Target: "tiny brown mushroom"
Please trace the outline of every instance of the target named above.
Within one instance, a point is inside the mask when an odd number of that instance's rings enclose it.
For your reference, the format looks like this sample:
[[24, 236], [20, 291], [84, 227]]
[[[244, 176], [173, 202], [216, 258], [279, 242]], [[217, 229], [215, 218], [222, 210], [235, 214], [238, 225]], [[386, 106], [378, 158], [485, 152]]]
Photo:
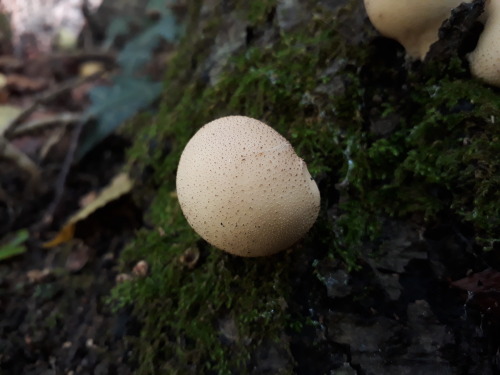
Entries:
[[181, 208], [187, 220], [194, 230], [208, 242], [218, 248], [239, 256], [252, 257], [269, 255], [289, 248], [308, 232], [318, 216], [320, 204], [320, 195], [317, 185], [311, 177], [304, 161], [297, 156], [290, 143], [271, 127], [255, 119], [242, 116], [229, 116], [212, 121], [204, 126], [190, 139], [181, 156], [177, 173], [177, 193]]

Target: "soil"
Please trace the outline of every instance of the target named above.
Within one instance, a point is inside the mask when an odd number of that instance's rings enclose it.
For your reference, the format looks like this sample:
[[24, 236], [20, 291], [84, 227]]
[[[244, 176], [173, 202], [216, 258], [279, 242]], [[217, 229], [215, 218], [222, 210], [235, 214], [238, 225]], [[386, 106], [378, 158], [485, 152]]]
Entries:
[[[0, 263], [0, 303], [1, 309], [0, 338], [0, 374], [127, 374], [131, 373], [131, 363], [127, 363], [129, 348], [124, 336], [138, 333], [128, 312], [111, 313], [111, 306], [105, 302], [110, 290], [116, 283], [118, 257], [121, 250], [133, 233], [133, 229], [140, 224], [140, 214], [129, 198], [125, 196], [96, 212], [77, 226], [75, 235], [80, 239], [72, 241], [65, 246], [49, 249], [41, 248], [41, 241], [30, 240], [27, 253]], [[104, 186], [123, 162], [124, 152], [127, 142], [117, 137], [110, 137], [89, 156], [76, 166], [69, 178], [65, 200], [76, 202], [82, 193], [81, 180], [90, 174]], [[56, 230], [71, 210], [74, 203], [60, 210], [52, 229]], [[36, 222], [39, 218], [36, 211], [17, 218], [21, 222]]]

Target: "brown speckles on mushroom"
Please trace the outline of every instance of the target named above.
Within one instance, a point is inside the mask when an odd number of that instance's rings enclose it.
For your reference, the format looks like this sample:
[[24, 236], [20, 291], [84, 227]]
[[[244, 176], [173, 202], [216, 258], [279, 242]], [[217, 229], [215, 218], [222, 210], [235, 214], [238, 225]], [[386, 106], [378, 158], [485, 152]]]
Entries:
[[288, 248], [296, 242], [310, 229], [317, 217], [319, 211], [320, 197], [316, 183], [312, 179], [303, 160], [297, 156], [289, 142], [271, 127], [257, 120], [241, 116], [229, 116], [211, 122], [199, 130], [188, 143], [180, 159], [177, 176], [177, 193], [182, 210], [190, 225], [206, 240], [216, 247], [240, 256], [258, 256], [269, 255]]

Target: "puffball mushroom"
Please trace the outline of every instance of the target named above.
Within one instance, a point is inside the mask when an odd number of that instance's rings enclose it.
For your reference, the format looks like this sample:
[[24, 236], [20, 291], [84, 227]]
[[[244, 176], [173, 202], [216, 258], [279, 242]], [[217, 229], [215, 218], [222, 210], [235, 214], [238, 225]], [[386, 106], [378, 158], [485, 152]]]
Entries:
[[468, 55], [469, 62], [472, 75], [489, 84], [500, 87], [500, 0], [487, 0], [485, 7], [485, 13], [486, 19], [484, 29], [480, 36], [475, 50]]
[[394, 39], [403, 45], [408, 55], [414, 58], [423, 60], [431, 45], [438, 40], [438, 32], [441, 25], [450, 15], [451, 10], [463, 2], [470, 2], [473, 0], [364, 0], [365, 9], [372, 24], [383, 36]]
[[192, 228], [209, 243], [218, 248], [233, 254], [246, 257], [253, 257], [270, 255], [289, 248], [307, 233], [317, 218], [320, 206], [320, 193], [303, 160], [297, 155], [289, 142], [271, 127], [255, 119], [242, 116], [230, 116], [217, 119], [205, 125], [189, 140], [180, 158], [176, 180], [178, 197], [182, 211]]

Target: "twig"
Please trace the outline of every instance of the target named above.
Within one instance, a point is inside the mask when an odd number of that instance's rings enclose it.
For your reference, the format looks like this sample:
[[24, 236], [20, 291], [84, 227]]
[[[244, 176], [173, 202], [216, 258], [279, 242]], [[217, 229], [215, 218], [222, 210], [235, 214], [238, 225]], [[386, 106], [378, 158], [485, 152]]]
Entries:
[[52, 131], [49, 137], [45, 143], [44, 143], [39, 152], [40, 160], [45, 160], [48, 154], [53, 147], [60, 142], [62, 138], [66, 133], [66, 129], [62, 127], [60, 127]]
[[78, 122], [82, 118], [82, 114], [66, 112], [51, 117], [33, 121], [21, 124], [13, 130], [11, 136], [15, 137], [36, 131], [55, 125], [66, 125]]
[[55, 62], [58, 60], [75, 60], [79, 62], [92, 61], [100, 62], [109, 67], [115, 67], [116, 63], [117, 53], [112, 50], [95, 50], [97, 49], [90, 50], [86, 49], [81, 51], [59, 52], [54, 52], [50, 57], [50, 61]]
[[59, 205], [64, 192], [65, 184], [74, 159], [79, 139], [84, 127], [88, 120], [87, 115], [78, 122], [73, 131], [71, 137], [69, 147], [56, 183], [54, 197], [46, 212], [42, 221], [42, 225], [49, 225], [53, 222], [54, 215]]
[[61, 85], [43, 94], [36, 99], [31, 105], [26, 108], [17, 116], [10, 122], [6, 129], [4, 133], [6, 138], [11, 137], [16, 127], [20, 125], [21, 122], [27, 118], [37, 109], [39, 105], [43, 104], [74, 88], [91, 81], [96, 79], [100, 77], [108, 71], [103, 70], [89, 76], [84, 77], [80, 77], [63, 82]]
[[41, 173], [39, 169], [35, 163], [27, 156], [9, 143], [8, 140], [1, 136], [0, 137], [0, 156], [14, 161], [19, 167], [30, 175], [30, 186], [35, 187], [40, 178]]

